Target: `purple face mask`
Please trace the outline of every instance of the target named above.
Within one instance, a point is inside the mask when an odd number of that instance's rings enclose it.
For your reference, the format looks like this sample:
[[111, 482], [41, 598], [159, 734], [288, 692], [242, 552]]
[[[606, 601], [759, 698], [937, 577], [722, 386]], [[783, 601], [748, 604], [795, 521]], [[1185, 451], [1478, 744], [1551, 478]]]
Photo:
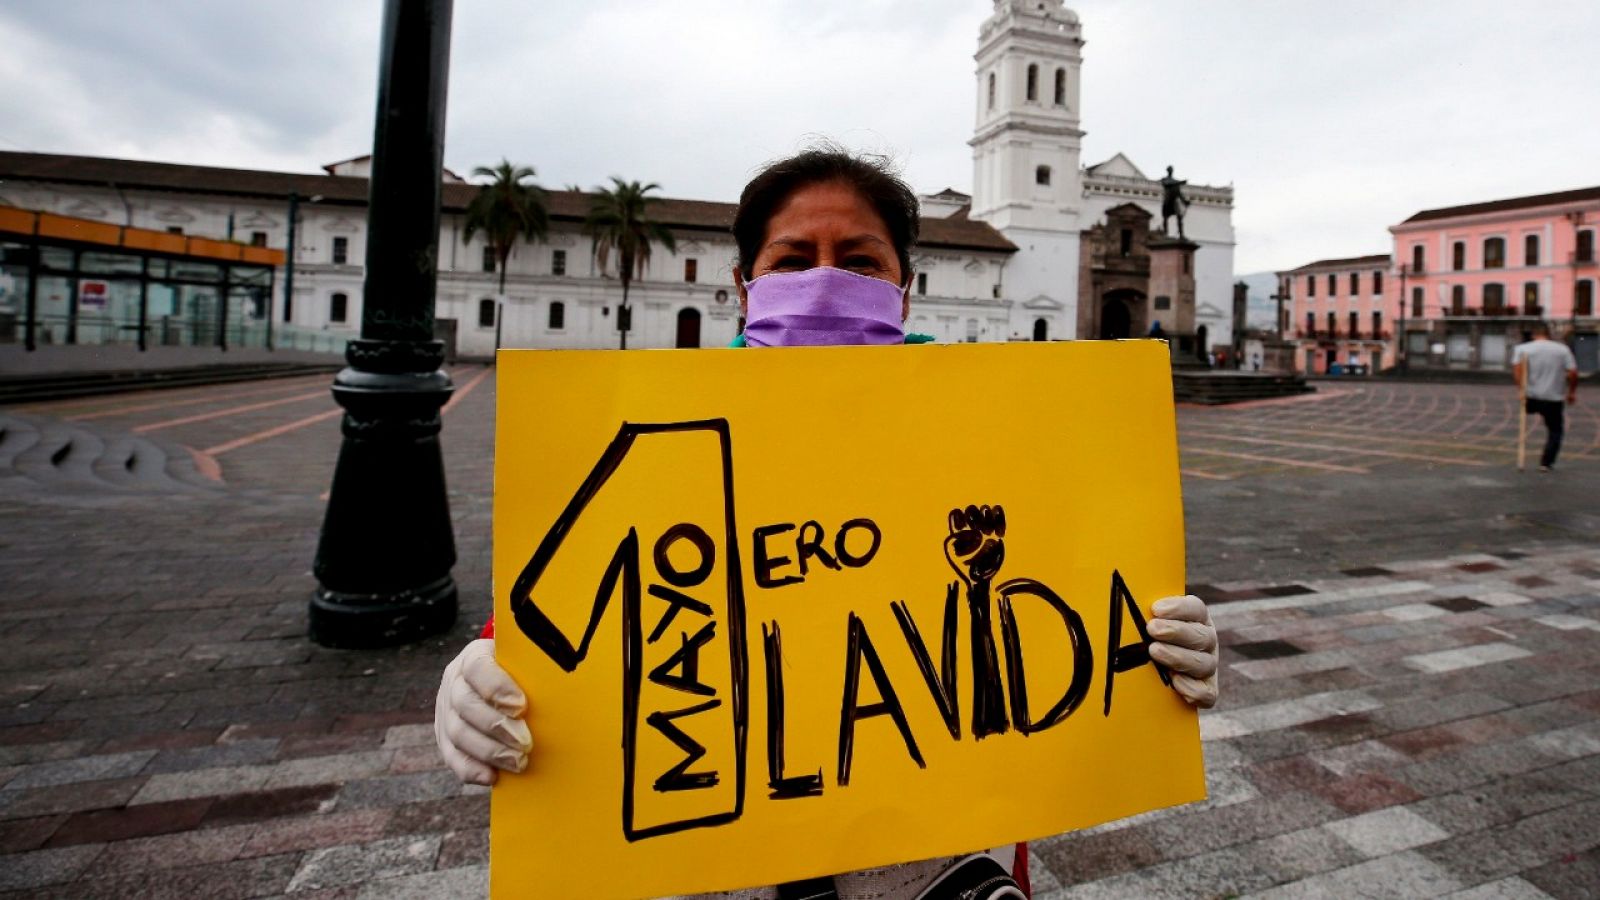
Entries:
[[800, 271], [769, 273], [747, 283], [748, 309], [745, 336], [749, 347], [783, 346], [882, 345], [903, 343], [903, 289], [890, 282], [831, 267], [816, 267]]

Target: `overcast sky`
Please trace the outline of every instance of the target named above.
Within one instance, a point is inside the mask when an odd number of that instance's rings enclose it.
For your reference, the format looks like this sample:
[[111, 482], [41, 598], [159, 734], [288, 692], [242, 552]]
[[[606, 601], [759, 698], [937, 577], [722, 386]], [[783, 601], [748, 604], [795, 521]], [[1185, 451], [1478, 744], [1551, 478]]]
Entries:
[[[1149, 175], [1169, 164], [1191, 182], [1234, 186], [1238, 273], [1292, 267], [1315, 259], [1389, 251], [1387, 227], [1420, 209], [1600, 184], [1600, 76], [1595, 69], [1600, 7], [1594, 0], [1355, 2], [1078, 0], [1086, 42], [1082, 92], [1085, 164], [1124, 152]], [[755, 167], [819, 136], [894, 155], [917, 190], [970, 189], [975, 39], [991, 0], [597, 0], [547, 3], [459, 0], [454, 22], [446, 164], [462, 174], [503, 157], [533, 166], [546, 186], [593, 186], [612, 174], [660, 183], [668, 196], [732, 201]], [[209, 0], [0, 0], [0, 148], [300, 171], [370, 151], [380, 12], [379, 0], [280, 0], [267, 4]]]

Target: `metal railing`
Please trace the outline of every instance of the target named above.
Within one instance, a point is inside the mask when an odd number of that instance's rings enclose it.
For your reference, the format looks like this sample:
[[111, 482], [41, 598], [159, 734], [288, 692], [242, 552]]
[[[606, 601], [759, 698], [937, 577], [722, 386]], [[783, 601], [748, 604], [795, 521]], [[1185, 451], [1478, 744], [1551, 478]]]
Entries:
[[275, 349], [293, 350], [334, 354], [342, 355], [348, 342], [358, 336], [353, 332], [334, 331], [290, 325], [280, 325], [274, 328], [273, 343]]

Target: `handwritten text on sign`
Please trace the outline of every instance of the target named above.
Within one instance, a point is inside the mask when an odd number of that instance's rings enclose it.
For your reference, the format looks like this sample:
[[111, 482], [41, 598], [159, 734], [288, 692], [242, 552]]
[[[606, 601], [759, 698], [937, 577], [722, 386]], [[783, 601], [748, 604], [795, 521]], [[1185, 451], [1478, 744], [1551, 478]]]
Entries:
[[499, 658], [529, 694], [534, 750], [527, 774], [501, 778], [491, 805], [491, 885], [496, 896], [651, 896], [754, 885], [967, 851], [1065, 831], [1203, 795], [1197, 724], [1146, 652], [1145, 613], [1153, 599], [1181, 592], [1183, 551], [1174, 426], [1164, 345], [1140, 343], [617, 353], [506, 352], [500, 355], [494, 563]]

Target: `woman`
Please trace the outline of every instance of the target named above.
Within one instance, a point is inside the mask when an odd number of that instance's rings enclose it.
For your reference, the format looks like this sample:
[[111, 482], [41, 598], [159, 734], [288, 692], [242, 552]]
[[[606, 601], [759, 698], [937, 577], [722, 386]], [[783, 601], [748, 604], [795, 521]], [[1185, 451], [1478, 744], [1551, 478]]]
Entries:
[[[911, 253], [919, 231], [919, 203], [912, 191], [882, 164], [832, 148], [810, 150], [768, 166], [743, 191], [733, 225], [740, 261], [733, 272], [747, 326], [734, 346], [922, 343], [932, 338], [902, 332], [910, 307]], [[492, 784], [499, 769], [518, 773], [525, 768], [532, 741], [522, 718], [526, 696], [494, 659], [491, 621], [484, 638], [472, 643], [446, 668], [436, 704], [436, 739], [446, 763], [465, 783]], [[1216, 702], [1217, 641], [1205, 605], [1193, 595], [1157, 600], [1147, 629], [1154, 642], [1150, 656], [1173, 671], [1173, 686], [1190, 703], [1206, 709]], [[846, 897], [913, 898], [950, 871], [957, 860], [938, 859], [838, 875], [830, 886]], [[993, 849], [987, 853], [1026, 884], [1026, 846]], [[789, 896], [776, 887], [720, 895], [753, 899]]]

